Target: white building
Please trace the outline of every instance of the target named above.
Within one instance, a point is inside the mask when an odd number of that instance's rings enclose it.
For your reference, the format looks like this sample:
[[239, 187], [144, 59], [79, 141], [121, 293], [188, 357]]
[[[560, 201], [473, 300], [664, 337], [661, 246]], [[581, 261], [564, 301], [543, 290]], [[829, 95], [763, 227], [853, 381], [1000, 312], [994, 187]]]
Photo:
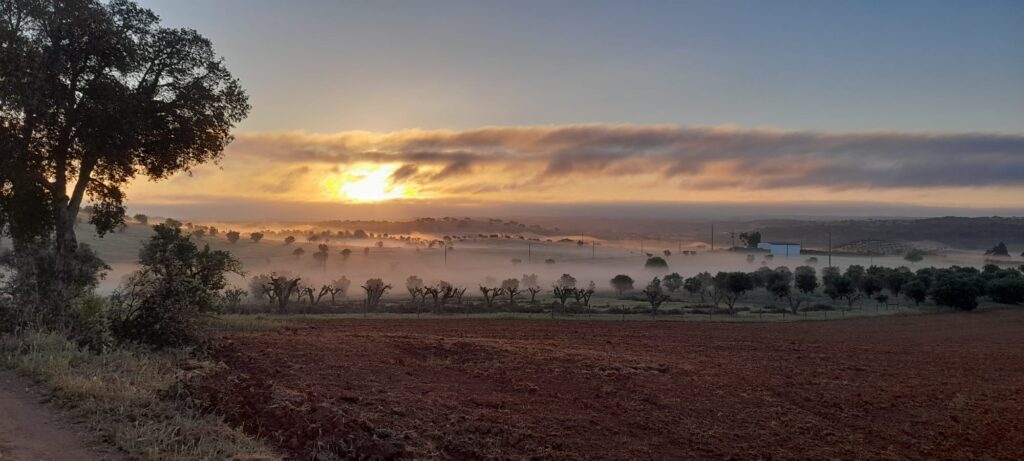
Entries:
[[798, 243], [772, 242], [764, 242], [760, 243], [756, 246], [760, 249], [768, 250], [772, 255], [785, 257], [792, 256], [800, 256], [801, 245]]

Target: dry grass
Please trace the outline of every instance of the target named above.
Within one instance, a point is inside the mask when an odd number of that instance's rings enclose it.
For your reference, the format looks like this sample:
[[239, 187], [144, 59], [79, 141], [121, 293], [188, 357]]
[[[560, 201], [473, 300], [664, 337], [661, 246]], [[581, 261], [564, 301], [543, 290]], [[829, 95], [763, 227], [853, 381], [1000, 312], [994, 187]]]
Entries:
[[84, 351], [57, 334], [28, 333], [19, 337], [9, 336], [0, 338], [0, 366], [10, 368], [44, 385], [52, 394], [54, 402], [74, 420], [89, 428], [99, 440], [115, 447], [132, 459], [161, 460], [278, 459], [270, 449], [223, 422], [220, 417], [199, 412], [188, 396], [180, 390], [183, 380], [211, 364], [193, 361], [183, 352], [155, 353], [122, 349], [99, 355]]

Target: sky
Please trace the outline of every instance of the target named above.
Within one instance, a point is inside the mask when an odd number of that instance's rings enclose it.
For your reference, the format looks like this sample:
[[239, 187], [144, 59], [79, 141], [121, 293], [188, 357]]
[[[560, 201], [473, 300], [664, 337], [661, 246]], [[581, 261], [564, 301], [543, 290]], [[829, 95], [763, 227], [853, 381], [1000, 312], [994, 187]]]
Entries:
[[697, 209], [720, 203], [728, 209], [817, 214], [823, 209], [882, 215], [1019, 214], [1024, 210], [1024, 26], [1024, 2], [864, 1], [734, 1], [616, 2], [378, 1], [142, 0], [170, 26], [193, 28], [207, 36], [249, 93], [253, 109], [221, 162], [160, 183], [137, 181], [129, 190], [129, 208], [170, 213], [292, 219], [324, 214], [323, 219], [417, 216], [440, 212], [489, 215], [512, 209], [520, 215], [583, 212], [590, 214]]

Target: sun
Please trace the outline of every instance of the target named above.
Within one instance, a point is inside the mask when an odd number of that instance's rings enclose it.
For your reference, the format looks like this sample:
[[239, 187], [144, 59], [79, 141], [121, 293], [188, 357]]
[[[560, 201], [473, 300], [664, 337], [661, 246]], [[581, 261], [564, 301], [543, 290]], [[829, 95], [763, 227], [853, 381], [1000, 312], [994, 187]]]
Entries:
[[343, 173], [329, 176], [324, 181], [324, 186], [328, 194], [337, 199], [356, 202], [375, 202], [411, 196], [412, 191], [403, 185], [391, 183], [390, 177], [399, 165], [373, 165], [353, 168]]

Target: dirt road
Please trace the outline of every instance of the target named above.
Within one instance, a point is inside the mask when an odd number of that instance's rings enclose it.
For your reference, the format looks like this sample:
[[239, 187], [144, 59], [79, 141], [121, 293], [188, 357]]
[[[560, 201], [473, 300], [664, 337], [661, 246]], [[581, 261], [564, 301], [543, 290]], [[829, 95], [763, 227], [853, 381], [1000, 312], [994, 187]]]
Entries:
[[67, 423], [52, 409], [40, 402], [41, 396], [28, 387], [28, 382], [9, 373], [0, 371], [0, 461], [57, 461], [72, 460], [93, 461], [119, 459], [114, 456], [92, 447], [85, 442], [86, 436]]

